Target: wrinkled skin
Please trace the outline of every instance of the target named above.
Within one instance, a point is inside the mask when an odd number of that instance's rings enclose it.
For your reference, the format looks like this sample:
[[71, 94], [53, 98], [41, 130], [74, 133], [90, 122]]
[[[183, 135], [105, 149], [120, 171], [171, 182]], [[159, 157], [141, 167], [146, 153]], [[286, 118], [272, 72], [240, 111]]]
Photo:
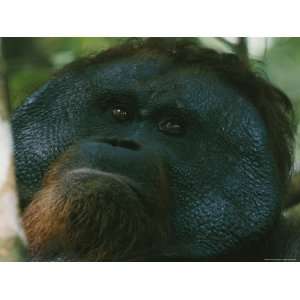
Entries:
[[[255, 108], [241, 93], [221, 80], [217, 75], [192, 67], [180, 67], [173, 65], [167, 57], [135, 56], [119, 59], [107, 64], [90, 66], [79, 72], [69, 71], [47, 83], [27, 100], [17, 111], [13, 118], [16, 152], [17, 176], [25, 215], [32, 199], [42, 187], [42, 180], [55, 161], [62, 161], [63, 153], [71, 153], [65, 160], [67, 164], [58, 167], [50, 174], [66, 195], [80, 193], [81, 184], [86, 189], [96, 190], [93, 201], [100, 202], [95, 219], [100, 224], [109, 204], [102, 202], [109, 190], [114, 190], [112, 198], [117, 209], [128, 202], [137, 207], [142, 203], [141, 211], [158, 224], [159, 230], [147, 225], [147, 230], [135, 234], [137, 252], [127, 245], [132, 244], [130, 233], [123, 242], [115, 242], [114, 247], [124, 247], [122, 254], [103, 255], [85, 255], [89, 250], [89, 239], [84, 240], [83, 236], [90, 236], [102, 252], [104, 247], [94, 234], [86, 230], [74, 243], [62, 248], [62, 240], [45, 241], [38, 253], [32, 252], [33, 259], [92, 260], [204, 259], [249, 258], [257, 257], [261, 251], [259, 246], [275, 225], [280, 216], [281, 196], [278, 187], [279, 178], [274, 168], [274, 159], [268, 145], [268, 135], [263, 122]], [[160, 122], [171, 119], [183, 126], [181, 133], [164, 132], [159, 126]], [[130, 112], [130, 119], [122, 121], [115, 119], [111, 113], [116, 106]], [[112, 241], [118, 237], [111, 228], [107, 233]], [[81, 241], [88, 247], [79, 250]], [[85, 178], [90, 178], [86, 186]], [[75, 226], [68, 229], [76, 230]]]

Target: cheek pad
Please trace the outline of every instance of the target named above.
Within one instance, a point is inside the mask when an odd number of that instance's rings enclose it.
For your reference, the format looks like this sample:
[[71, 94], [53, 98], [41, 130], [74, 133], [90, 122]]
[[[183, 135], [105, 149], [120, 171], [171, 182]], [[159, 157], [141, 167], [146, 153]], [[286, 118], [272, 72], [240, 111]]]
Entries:
[[183, 255], [206, 256], [221, 255], [241, 245], [250, 243], [259, 240], [273, 225], [280, 212], [281, 198], [277, 174], [273, 157], [267, 146], [267, 138], [264, 127], [259, 127], [259, 121], [255, 127], [251, 127], [251, 132], [243, 126], [230, 137], [232, 142], [227, 145], [222, 144], [221, 138], [216, 137], [214, 141], [206, 141], [207, 147], [199, 147], [200, 150], [196, 157], [182, 163], [171, 169], [172, 195], [172, 207], [171, 216], [175, 242], [184, 248]]

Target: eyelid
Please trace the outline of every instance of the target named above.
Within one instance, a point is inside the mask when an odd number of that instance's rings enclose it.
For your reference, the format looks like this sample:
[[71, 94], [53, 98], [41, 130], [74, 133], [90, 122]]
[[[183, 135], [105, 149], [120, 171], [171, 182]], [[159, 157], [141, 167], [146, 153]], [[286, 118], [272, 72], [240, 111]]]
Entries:
[[104, 110], [108, 109], [109, 108], [114, 105], [122, 105], [132, 107], [137, 107], [137, 101], [136, 97], [133, 93], [129, 92], [128, 93], [124, 92], [120, 93], [120, 94], [110, 90], [104, 90], [95, 100], [97, 106]]
[[168, 119], [176, 121], [185, 125], [187, 124], [189, 120], [189, 116], [188, 112], [183, 109], [170, 106], [165, 106], [165, 107], [158, 109], [157, 110], [153, 112], [154, 119], [157, 121], [159, 121], [163, 119]]
[[121, 99], [123, 98], [116, 99], [112, 98], [114, 99], [110, 99], [110, 100], [107, 104], [109, 105], [107, 106], [114, 107], [118, 107], [126, 109], [126, 108], [130, 108], [130, 109], [134, 106], [132, 102], [133, 101], [131, 101], [127, 99]]

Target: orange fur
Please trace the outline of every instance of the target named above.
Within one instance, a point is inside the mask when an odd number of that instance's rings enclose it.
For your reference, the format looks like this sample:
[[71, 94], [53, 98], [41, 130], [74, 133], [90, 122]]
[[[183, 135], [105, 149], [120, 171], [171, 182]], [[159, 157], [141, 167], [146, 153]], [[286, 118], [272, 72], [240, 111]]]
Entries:
[[167, 239], [167, 197], [168, 199], [167, 178], [160, 167], [160, 199], [140, 199], [127, 185], [107, 177], [97, 177], [97, 172], [90, 173], [94, 176], [89, 175], [78, 177], [77, 173], [68, 172], [66, 165], [67, 160], [71, 159], [68, 154], [62, 156], [49, 172], [45, 178], [43, 187], [34, 197], [32, 201], [25, 211], [23, 217], [23, 224], [28, 238], [30, 255], [37, 260], [52, 260], [58, 257], [65, 260], [85, 260], [89, 261], [133, 259], [144, 256], [145, 252], [150, 250]]

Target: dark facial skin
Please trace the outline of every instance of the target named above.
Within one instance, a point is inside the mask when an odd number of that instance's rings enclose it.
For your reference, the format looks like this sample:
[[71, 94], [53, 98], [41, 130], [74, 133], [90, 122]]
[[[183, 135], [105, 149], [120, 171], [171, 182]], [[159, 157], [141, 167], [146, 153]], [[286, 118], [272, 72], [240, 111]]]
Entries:
[[[144, 203], [140, 210], [152, 210], [151, 218], [161, 225], [166, 234], [163, 242], [149, 233], [149, 244], [141, 232], [137, 237], [141, 256], [147, 260], [147, 247], [155, 249], [154, 259], [178, 258], [183, 259], [213, 259], [246, 255], [244, 249], [256, 245], [272, 227], [280, 212], [280, 194], [278, 190], [278, 180], [274, 167], [274, 160], [268, 145], [268, 136], [264, 124], [256, 110], [245, 97], [214, 74], [198, 68], [174, 65], [170, 59], [153, 55], [144, 55], [121, 59], [107, 64], [91, 66], [80, 72], [68, 72], [48, 83], [34, 94], [16, 113], [13, 120], [16, 150], [17, 175], [24, 208], [28, 206], [33, 196], [41, 187], [42, 179], [53, 162], [65, 152], [70, 154], [64, 167], [60, 169], [57, 176], [67, 189], [78, 189], [84, 178], [89, 177], [91, 183], [100, 176], [96, 195], [105, 195], [104, 190], [114, 186], [114, 194], [119, 189], [121, 202]], [[101, 184], [101, 178], [112, 178], [109, 184]], [[125, 259], [131, 259], [135, 254], [128, 251]], [[73, 174], [82, 174], [76, 180], [72, 181]], [[130, 235], [125, 243], [130, 243]], [[105, 205], [98, 208], [105, 210]]]

